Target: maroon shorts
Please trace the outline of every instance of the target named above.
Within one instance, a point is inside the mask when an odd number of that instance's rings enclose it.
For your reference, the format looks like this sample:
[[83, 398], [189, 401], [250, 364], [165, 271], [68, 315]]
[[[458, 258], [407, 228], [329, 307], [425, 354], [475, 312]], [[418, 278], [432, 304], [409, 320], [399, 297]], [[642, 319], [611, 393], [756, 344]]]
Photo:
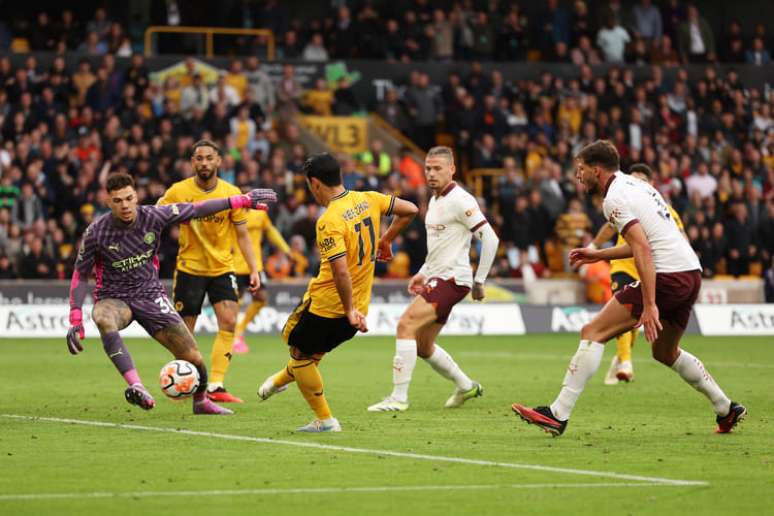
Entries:
[[429, 303], [433, 305], [435, 309], [438, 323], [445, 324], [447, 321], [453, 306], [465, 298], [470, 291], [469, 287], [457, 285], [453, 278], [446, 280], [432, 276], [427, 282], [424, 289], [420, 295]]
[[[656, 304], [658, 308], [660, 318], [678, 326], [684, 330], [687, 326], [692, 308], [698, 296], [701, 285], [701, 274], [699, 270], [695, 271], [656, 274]], [[616, 299], [629, 309], [634, 318], [639, 319], [643, 310], [642, 292], [640, 280], [630, 284], [615, 294]]]

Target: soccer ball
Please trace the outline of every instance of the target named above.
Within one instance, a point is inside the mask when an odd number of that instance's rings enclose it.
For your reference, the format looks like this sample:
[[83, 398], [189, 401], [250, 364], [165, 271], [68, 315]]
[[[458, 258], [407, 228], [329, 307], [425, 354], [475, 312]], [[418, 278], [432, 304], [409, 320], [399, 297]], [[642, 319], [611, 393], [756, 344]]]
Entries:
[[162, 367], [160, 374], [160, 386], [165, 395], [173, 399], [178, 399], [187, 397], [191, 395], [199, 388], [200, 382], [200, 377], [197, 368], [190, 362], [183, 360], [173, 360]]

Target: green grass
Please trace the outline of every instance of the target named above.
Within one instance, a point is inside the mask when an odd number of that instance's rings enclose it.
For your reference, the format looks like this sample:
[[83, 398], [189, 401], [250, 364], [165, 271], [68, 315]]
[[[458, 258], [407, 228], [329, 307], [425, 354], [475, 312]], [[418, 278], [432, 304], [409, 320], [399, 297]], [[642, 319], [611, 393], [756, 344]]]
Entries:
[[[748, 405], [749, 417], [732, 435], [714, 435], [714, 415], [708, 402], [673, 373], [650, 359], [642, 338], [635, 348], [635, 383], [608, 388], [601, 383], [614, 346], [608, 348], [602, 367], [584, 392], [565, 435], [556, 439], [520, 422], [510, 411], [511, 402], [549, 403], [558, 391], [567, 362], [577, 346], [576, 336], [554, 335], [513, 338], [443, 338], [441, 342], [471, 376], [485, 384], [486, 395], [455, 411], [441, 408], [453, 387], [420, 361], [414, 374], [410, 411], [400, 414], [368, 414], [364, 408], [390, 392], [392, 338], [363, 338], [347, 343], [323, 360], [322, 370], [331, 407], [345, 429], [341, 434], [297, 435], [292, 430], [313, 418], [296, 388], [261, 403], [254, 394], [258, 383], [286, 363], [286, 349], [278, 338], [250, 339], [251, 353], [234, 357], [227, 386], [246, 400], [233, 417], [194, 417], [189, 404], [166, 401], [157, 386], [157, 372], [170, 355], [150, 339], [127, 341], [142, 376], [157, 397], [158, 407], [146, 413], [123, 401], [124, 385], [94, 338], [86, 341], [86, 352], [74, 358], [66, 352], [64, 339], [0, 341], [1, 413], [97, 421], [393, 451], [709, 482], [708, 486], [568, 487], [522, 487], [535, 484], [620, 484], [627, 480], [555, 472], [448, 462], [200, 436], [0, 417], [0, 514], [309, 514], [531, 514], [546, 511], [568, 514], [761, 514], [774, 507], [774, 440], [772, 436], [774, 341], [754, 338], [685, 338], [684, 346], [700, 357], [731, 397]], [[93, 497], [11, 500], [2, 495], [53, 493], [112, 493], [274, 489], [279, 490], [192, 498], [164, 496]], [[416, 490], [308, 493], [286, 489], [449, 486], [488, 486], [436, 491]], [[212, 341], [203, 337], [200, 345], [208, 353]]]

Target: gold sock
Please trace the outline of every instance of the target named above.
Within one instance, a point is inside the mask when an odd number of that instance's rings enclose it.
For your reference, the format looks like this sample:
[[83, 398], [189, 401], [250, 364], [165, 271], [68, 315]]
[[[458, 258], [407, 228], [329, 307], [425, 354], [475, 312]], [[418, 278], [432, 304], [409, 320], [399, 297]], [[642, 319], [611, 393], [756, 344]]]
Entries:
[[245, 333], [247, 327], [254, 318], [267, 303], [264, 301], [252, 301], [248, 306], [243, 317], [236, 326], [234, 334], [237, 339]]
[[633, 330], [617, 336], [617, 356], [620, 363], [631, 360], [631, 349], [633, 341]]
[[288, 366], [282, 369], [276, 373], [273, 377], [273, 385], [277, 388], [282, 387], [291, 383], [295, 381], [295, 379], [289, 370], [290, 364]]
[[229, 367], [232, 354], [231, 354], [234, 338], [234, 333], [220, 330], [217, 334], [214, 341], [211, 356], [211, 363], [209, 383], [223, 383], [227, 371]]
[[288, 369], [295, 379], [300, 391], [316, 415], [318, 419], [323, 420], [331, 417], [331, 412], [323, 391], [323, 381], [315, 360], [309, 359], [298, 360], [291, 358], [288, 363]]

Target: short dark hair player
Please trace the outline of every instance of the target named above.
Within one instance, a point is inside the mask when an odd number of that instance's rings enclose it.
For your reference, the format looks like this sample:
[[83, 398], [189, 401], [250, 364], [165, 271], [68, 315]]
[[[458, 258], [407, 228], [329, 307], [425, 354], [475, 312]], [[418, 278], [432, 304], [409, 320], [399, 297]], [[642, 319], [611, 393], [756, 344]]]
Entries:
[[253, 190], [247, 194], [195, 203], [180, 203], [163, 206], [139, 206], [133, 179], [129, 174], [117, 173], [108, 178], [106, 186], [111, 212], [96, 219], [83, 234], [70, 287], [70, 328], [67, 335], [68, 350], [74, 355], [83, 350], [81, 341], [84, 337], [82, 306], [88, 291], [88, 278], [94, 270], [96, 281], [92, 317], [99, 330], [105, 352], [129, 385], [124, 394], [127, 401], [147, 410], [154, 407], [155, 401], [142, 383], [119, 332], [135, 320], [156, 340], [166, 347], [176, 358], [188, 361], [197, 367], [201, 380], [199, 390], [194, 394], [193, 409], [194, 414], [230, 414], [229, 410], [218, 406], [206, 397], [207, 371], [193, 336], [173, 307], [158, 276], [158, 252], [160, 235], [168, 225], [234, 208], [266, 209], [264, 202], [276, 201], [276, 194], [270, 190]]

